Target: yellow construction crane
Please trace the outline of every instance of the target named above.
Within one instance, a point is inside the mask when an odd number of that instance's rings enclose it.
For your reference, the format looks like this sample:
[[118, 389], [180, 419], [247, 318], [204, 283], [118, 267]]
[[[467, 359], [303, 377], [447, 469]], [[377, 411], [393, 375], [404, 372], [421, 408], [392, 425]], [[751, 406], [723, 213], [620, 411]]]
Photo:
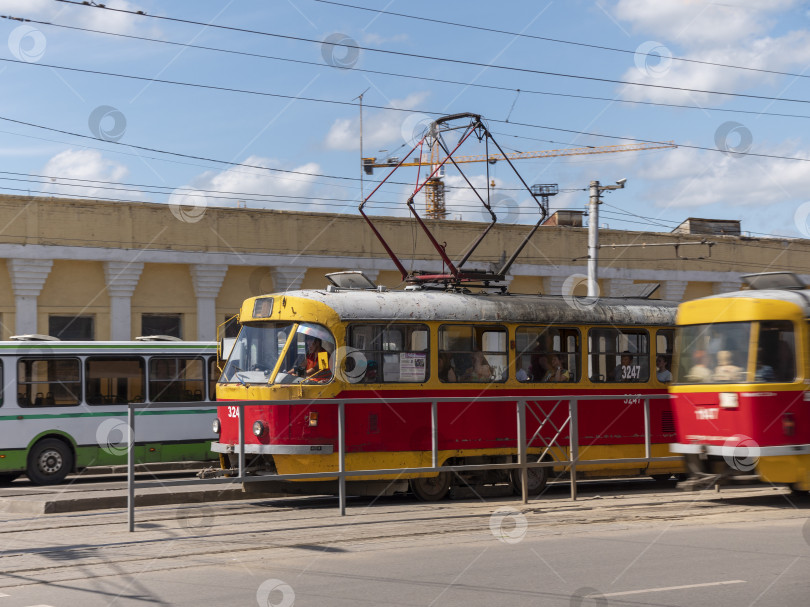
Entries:
[[[488, 161], [493, 164], [507, 158], [512, 160], [613, 153], [651, 150], [658, 149], [672, 149], [677, 147], [672, 141], [663, 143], [639, 143], [525, 152], [518, 152], [503, 154], [452, 156], [456, 164]], [[367, 175], [373, 174], [373, 168], [394, 167], [398, 166], [409, 167], [423, 166], [428, 167], [431, 173], [444, 160], [439, 156], [440, 146], [433, 143], [430, 147], [430, 157], [424, 153], [422, 160], [416, 157], [402, 163], [400, 158], [390, 157], [378, 163], [375, 157], [362, 158], [363, 168]], [[426, 201], [426, 214], [429, 219], [444, 219], [447, 214], [445, 206], [444, 184], [441, 176], [437, 174], [426, 182], [424, 189]]]

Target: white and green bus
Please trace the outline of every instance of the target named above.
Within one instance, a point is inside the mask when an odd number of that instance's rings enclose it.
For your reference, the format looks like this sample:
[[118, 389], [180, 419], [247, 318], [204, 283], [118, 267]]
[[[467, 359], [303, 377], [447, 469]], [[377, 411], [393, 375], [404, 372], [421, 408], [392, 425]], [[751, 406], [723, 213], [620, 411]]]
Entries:
[[[156, 336], [129, 342], [65, 342], [42, 336], [18, 336], [0, 344], [0, 484], [9, 483], [24, 473], [35, 485], [60, 484], [69, 473], [92, 467], [127, 463], [127, 404], [137, 402], [135, 455], [137, 463], [200, 461], [215, 458], [209, 446], [216, 437], [211, 427], [216, 416], [214, 385], [219, 376], [216, 343], [175, 341]], [[152, 403], [176, 403], [184, 406], [176, 408], [149, 408]]]

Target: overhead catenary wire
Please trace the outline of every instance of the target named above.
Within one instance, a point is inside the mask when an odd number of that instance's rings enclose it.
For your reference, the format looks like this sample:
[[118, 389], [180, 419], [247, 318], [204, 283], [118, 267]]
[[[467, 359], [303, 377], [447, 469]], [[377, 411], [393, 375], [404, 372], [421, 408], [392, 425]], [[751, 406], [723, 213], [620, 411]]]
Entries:
[[[238, 165], [272, 171], [352, 181], [360, 181], [357, 177], [338, 176], [279, 169], [245, 164], [168, 151], [116, 141], [107, 142], [147, 151], [173, 155], [198, 160], [223, 164]], [[221, 90], [248, 92], [243, 90], [151, 78], [46, 64], [21, 62], [0, 57], [0, 61], [8, 61], [58, 69], [63, 69], [113, 77], [124, 78], [182, 86], [187, 86]], [[656, 140], [604, 134], [522, 122], [511, 122], [489, 118], [489, 122], [576, 134], [615, 140], [664, 145], [673, 143]], [[299, 101], [350, 106], [357, 105], [351, 101], [317, 98], [266, 92], [255, 94]], [[84, 138], [95, 139], [94, 137], [54, 128], [41, 126], [33, 123], [0, 116], [0, 120]], [[757, 153], [749, 151], [734, 151], [735, 155], [765, 158], [810, 162], [810, 158], [793, 157], [781, 155]], [[408, 109], [367, 104], [364, 106], [380, 110], [413, 113], [418, 112], [440, 117], [444, 112], [425, 109]], [[726, 153], [726, 150], [715, 148], [675, 142], [676, 147], [715, 152]]]
[[[369, 7], [358, 6], [333, 0], [312, 0], [315, 2], [398, 17], [474, 30], [507, 35], [516, 38], [522, 38], [607, 51], [649, 57], [657, 59], [662, 57], [658, 54], [601, 45], [528, 34], [524, 32], [517, 32], [482, 26], [467, 24], [434, 18], [407, 14]], [[810, 78], [809, 74], [789, 72], [722, 63], [683, 57], [672, 56], [667, 58], [672, 61], [690, 63], [754, 72], [789, 76], [797, 78]]]
[[[131, 39], [178, 46], [195, 49], [298, 64], [315, 66], [324, 69], [331, 69], [330, 65], [320, 62], [227, 49], [120, 33], [33, 19], [20, 19], [26, 22], [53, 27]], [[537, 90], [520, 88], [521, 93], [545, 96], [551, 96], [626, 104], [721, 112], [747, 114], [763, 116], [804, 119], [810, 119], [810, 115], [731, 108], [636, 100]], [[517, 88], [472, 82], [466, 82], [440, 78], [365, 68], [356, 66], [351, 69], [358, 72], [468, 87], [515, 92]], [[565, 143], [550, 141], [550, 143], [565, 145], [574, 145]], [[0, 18], [19, 19], [14, 17], [0, 15]]]
[[[381, 49], [342, 42], [329, 42], [334, 46], [357, 49], [370, 52], [464, 65], [548, 76], [647, 88], [764, 100], [808, 104], [810, 100], [768, 96], [701, 89], [638, 82], [541, 70], [516, 66], [511, 66], [445, 57], [439, 57], [386, 49]], [[147, 14], [142, 11], [136, 11], [99, 5], [86, 4], [77, 0], [57, 0], [55, 1], [80, 7], [124, 13], [137, 17], [154, 19], [224, 30], [278, 38], [322, 45], [322, 40], [217, 24], [201, 22], [182, 18]]]

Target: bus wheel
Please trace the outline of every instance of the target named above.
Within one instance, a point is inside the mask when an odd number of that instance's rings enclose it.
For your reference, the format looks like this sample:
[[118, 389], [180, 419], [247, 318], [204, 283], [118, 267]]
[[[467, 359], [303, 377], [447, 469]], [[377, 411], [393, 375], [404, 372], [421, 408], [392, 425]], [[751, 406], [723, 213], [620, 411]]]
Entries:
[[[527, 468], [528, 484], [528, 495], [537, 495], [543, 491], [547, 484], [549, 468]], [[518, 496], [522, 495], [522, 489], [520, 469], [512, 469], [510, 472], [510, 482], [512, 486], [513, 493]]]
[[47, 485], [61, 483], [73, 467], [73, 457], [71, 449], [63, 441], [56, 439], [45, 439], [36, 443], [29, 454], [26, 474], [35, 485]]
[[428, 478], [415, 478], [410, 480], [410, 488], [414, 495], [421, 501], [429, 502], [443, 500], [449, 492], [451, 483], [451, 477], [449, 472], [440, 472], [437, 476]]
[[14, 481], [14, 480], [20, 476], [20, 473], [0, 473], [0, 486], [7, 485]]

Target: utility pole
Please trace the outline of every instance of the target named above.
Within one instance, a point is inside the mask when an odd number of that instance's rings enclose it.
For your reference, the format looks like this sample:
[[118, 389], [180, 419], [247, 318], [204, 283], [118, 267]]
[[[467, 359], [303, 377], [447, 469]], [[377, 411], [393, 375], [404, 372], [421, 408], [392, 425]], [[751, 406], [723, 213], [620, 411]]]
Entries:
[[594, 181], [590, 182], [589, 215], [587, 281], [587, 297], [598, 297], [599, 293], [598, 282], [598, 222], [599, 218], [598, 211], [602, 191], [609, 191], [624, 188], [627, 179], [619, 179], [614, 186], [601, 186], [599, 181]]
[[359, 99], [359, 113], [360, 147], [360, 152], [361, 168], [360, 177], [361, 203], [364, 199], [364, 185], [363, 168], [362, 170], [363, 162], [363, 99], [364, 95], [369, 89], [370, 87], [365, 90], [357, 97], [354, 99]]

